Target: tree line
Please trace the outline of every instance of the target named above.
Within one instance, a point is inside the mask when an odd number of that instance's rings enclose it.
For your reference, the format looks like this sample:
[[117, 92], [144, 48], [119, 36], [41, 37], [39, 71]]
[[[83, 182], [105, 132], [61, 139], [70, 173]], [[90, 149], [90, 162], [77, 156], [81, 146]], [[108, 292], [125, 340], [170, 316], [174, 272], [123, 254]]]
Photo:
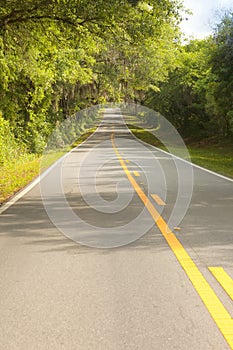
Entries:
[[146, 96], [145, 103], [149, 106], [156, 109], [170, 120], [177, 128], [183, 136], [196, 139], [211, 138], [227, 138], [233, 141], [233, 36], [233, 13], [229, 12], [224, 14], [221, 20], [216, 26], [213, 35], [203, 40], [191, 40], [188, 44], [180, 46], [177, 52], [177, 64], [175, 68], [171, 69], [166, 80], [158, 84], [158, 91], [150, 90]]
[[203, 41], [195, 40], [186, 45], [182, 44], [179, 25], [183, 8], [179, 1], [164, 0], [147, 2], [134, 0], [24, 0], [2, 0], [0, 6], [0, 163], [4, 163], [11, 153], [6, 151], [17, 144], [17, 150], [39, 153], [43, 151], [47, 139], [55, 125], [81, 109], [104, 102], [121, 101], [141, 103], [154, 108], [174, 123], [183, 135], [190, 134], [202, 137], [210, 136], [217, 132], [225, 136], [233, 134], [233, 116], [232, 95], [233, 73], [232, 65], [233, 51], [233, 23], [232, 14], [227, 14], [218, 25], [213, 36]]
[[116, 101], [133, 99], [141, 95], [143, 91], [156, 81], [163, 80], [167, 73], [168, 67], [172, 65], [175, 58], [174, 53], [174, 42], [177, 35], [177, 24], [179, 20], [179, 5], [168, 0], [151, 1], [149, 6], [146, 2], [131, 0], [24, 0], [2, 0], [0, 7], [0, 108], [1, 118], [7, 121], [15, 139], [31, 152], [42, 152], [48, 136], [56, 123], [63, 120], [77, 111], [91, 105], [109, 101]]

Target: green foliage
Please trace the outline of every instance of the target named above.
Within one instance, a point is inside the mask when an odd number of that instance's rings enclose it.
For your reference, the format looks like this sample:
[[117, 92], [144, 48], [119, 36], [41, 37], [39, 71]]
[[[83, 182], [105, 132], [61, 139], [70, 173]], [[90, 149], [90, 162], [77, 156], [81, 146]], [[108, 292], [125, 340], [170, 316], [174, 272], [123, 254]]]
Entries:
[[25, 148], [23, 146], [20, 142], [16, 142], [14, 135], [11, 131], [9, 124], [9, 122], [3, 119], [3, 118], [0, 113], [0, 167], [8, 163], [8, 162], [12, 162], [16, 161], [21, 157], [23, 156], [25, 152]]
[[0, 9], [0, 108], [4, 119], [9, 121], [10, 127], [17, 139], [21, 139], [30, 152], [41, 153], [45, 146], [47, 138], [58, 121], [62, 121], [77, 111], [93, 104], [109, 101], [132, 100], [142, 100], [145, 92], [150, 84], [155, 84], [166, 77], [169, 65], [174, 63], [175, 41], [178, 36], [177, 25], [179, 21], [179, 3], [163, 0], [153, 0], [149, 3], [142, 1], [112, 0], [108, 1], [100, 0], [58, 0], [27, 0], [23, 1], [7, 0], [1, 2]]
[[39, 174], [39, 158], [33, 157], [35, 158], [29, 159], [25, 158], [15, 163], [9, 163], [2, 167], [0, 167], [0, 177], [1, 181], [0, 188], [0, 203], [4, 202], [7, 199], [12, 196], [16, 192], [23, 188]]
[[209, 76], [209, 70], [208, 60], [211, 44], [211, 40], [195, 40], [183, 47], [181, 47], [177, 54], [176, 68], [170, 72], [167, 80], [159, 85], [159, 90], [157, 91], [152, 90], [148, 93], [147, 102], [150, 106], [158, 110], [168, 118], [178, 129], [184, 136], [187, 133], [192, 133], [192, 136], [197, 135], [204, 136], [207, 130], [208, 116], [205, 110], [205, 91]]
[[222, 136], [233, 137], [233, 71], [232, 67], [233, 55], [233, 14], [227, 14], [218, 26], [213, 37], [202, 40], [192, 40], [188, 44], [181, 46], [177, 53], [176, 68], [170, 70], [167, 81], [159, 83], [157, 90], [151, 88], [146, 97], [145, 103], [163, 114], [176, 126], [183, 136], [194, 138], [203, 138], [215, 135], [216, 133]]
[[211, 60], [212, 72], [215, 77], [212, 87], [212, 94], [209, 96], [210, 100], [210, 107], [214, 108], [214, 119], [218, 129], [222, 135], [226, 136], [233, 135], [233, 68], [232, 64], [233, 60], [233, 13], [229, 13], [224, 16], [221, 22], [217, 27], [215, 33], [215, 47], [212, 53]]

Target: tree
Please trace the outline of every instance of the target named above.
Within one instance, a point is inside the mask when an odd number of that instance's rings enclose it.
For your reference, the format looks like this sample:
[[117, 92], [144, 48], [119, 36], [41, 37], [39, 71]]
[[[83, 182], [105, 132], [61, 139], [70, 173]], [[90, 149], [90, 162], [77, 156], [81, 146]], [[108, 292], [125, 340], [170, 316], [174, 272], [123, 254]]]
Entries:
[[184, 136], [190, 136], [203, 137], [208, 135], [209, 129], [209, 121], [210, 117], [206, 110], [206, 96], [207, 86], [211, 80], [209, 60], [211, 50], [213, 45], [211, 38], [203, 40], [193, 40], [185, 46], [181, 46], [176, 55], [177, 59], [175, 69], [171, 70], [167, 80], [159, 85], [159, 89], [155, 91], [151, 89], [147, 96], [146, 103], [151, 107], [157, 110], [170, 120]]
[[217, 127], [216, 129], [224, 136], [228, 136], [233, 135], [233, 68], [232, 64], [233, 60], [233, 13], [226, 13], [216, 28], [214, 36], [215, 47], [212, 53], [211, 60], [211, 70], [215, 78], [211, 86], [212, 93], [209, 96], [209, 108], [213, 109], [214, 120]]
[[179, 4], [166, 0], [157, 1], [153, 0], [149, 4], [143, 1], [121, 0], [78, 0], [27, 0], [23, 1], [5, 0], [0, 6], [0, 108], [4, 118], [9, 121], [16, 138], [24, 140], [30, 150], [34, 152], [41, 152], [46, 140], [57, 120], [63, 120], [81, 108], [103, 101], [137, 99], [141, 99], [150, 84], [163, 79], [167, 73], [167, 67], [174, 60], [175, 39], [177, 35], [177, 26], [179, 19]]

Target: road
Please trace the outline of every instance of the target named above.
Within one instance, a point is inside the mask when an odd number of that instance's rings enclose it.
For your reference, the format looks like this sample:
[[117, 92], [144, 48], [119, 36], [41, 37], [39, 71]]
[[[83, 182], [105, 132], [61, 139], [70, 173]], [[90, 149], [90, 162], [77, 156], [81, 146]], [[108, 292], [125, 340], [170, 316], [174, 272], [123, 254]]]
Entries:
[[[140, 143], [127, 129], [118, 110], [105, 110], [105, 116], [99, 128], [88, 140], [70, 153], [59, 163], [34, 187], [1, 214], [0, 257], [0, 350], [29, 349], [91, 349], [100, 350], [143, 349], [216, 350], [233, 348], [233, 281], [233, 182], [194, 166], [194, 191], [189, 208], [182, 221], [176, 229], [170, 232], [166, 225], [172, 212], [177, 194], [177, 184], [172, 157], [151, 146]], [[181, 161], [185, 169], [188, 164]]]

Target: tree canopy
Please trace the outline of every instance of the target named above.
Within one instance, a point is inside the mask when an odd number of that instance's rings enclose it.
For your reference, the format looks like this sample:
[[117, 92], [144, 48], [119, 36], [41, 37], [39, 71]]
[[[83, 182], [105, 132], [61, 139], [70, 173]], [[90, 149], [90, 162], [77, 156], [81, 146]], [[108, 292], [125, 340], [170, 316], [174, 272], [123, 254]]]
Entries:
[[145, 102], [149, 106], [160, 111], [163, 114], [173, 123], [184, 136], [200, 138], [213, 136], [233, 138], [233, 68], [232, 64], [233, 60], [233, 13], [226, 13], [217, 26], [212, 36], [202, 40], [191, 40], [187, 45], [181, 45], [177, 53], [176, 67], [170, 70], [167, 80], [159, 83], [159, 89], [155, 91], [151, 89], [148, 93]]
[[180, 4], [174, 1], [166, 0], [145, 2], [132, 0], [45, 0], [27, 0], [23, 1], [9, 0], [2, 0], [0, 8], [0, 109], [4, 119], [8, 120], [16, 138], [23, 140], [30, 150], [34, 152], [42, 152], [47, 137], [58, 120], [62, 120], [76, 111], [85, 107], [105, 101], [134, 100], [142, 100], [145, 92], [150, 87], [165, 79], [169, 68], [174, 64], [176, 45], [179, 36], [178, 29]]
[[232, 68], [233, 50], [233, 18], [231, 13], [226, 14], [217, 27], [213, 36], [204, 40], [194, 40], [185, 45], [180, 42], [179, 24], [183, 7], [179, 0], [153, 0], [149, 2], [133, 0], [24, 0], [2, 0], [0, 6], [0, 129], [9, 130], [10, 140], [13, 136], [17, 144], [31, 152], [39, 153], [43, 151], [47, 138], [56, 124], [79, 110], [94, 104], [111, 101], [139, 102], [154, 108], [172, 121], [184, 135], [191, 133], [200, 137], [212, 135], [218, 131], [223, 135], [233, 135], [233, 98], [232, 94], [233, 74]]

